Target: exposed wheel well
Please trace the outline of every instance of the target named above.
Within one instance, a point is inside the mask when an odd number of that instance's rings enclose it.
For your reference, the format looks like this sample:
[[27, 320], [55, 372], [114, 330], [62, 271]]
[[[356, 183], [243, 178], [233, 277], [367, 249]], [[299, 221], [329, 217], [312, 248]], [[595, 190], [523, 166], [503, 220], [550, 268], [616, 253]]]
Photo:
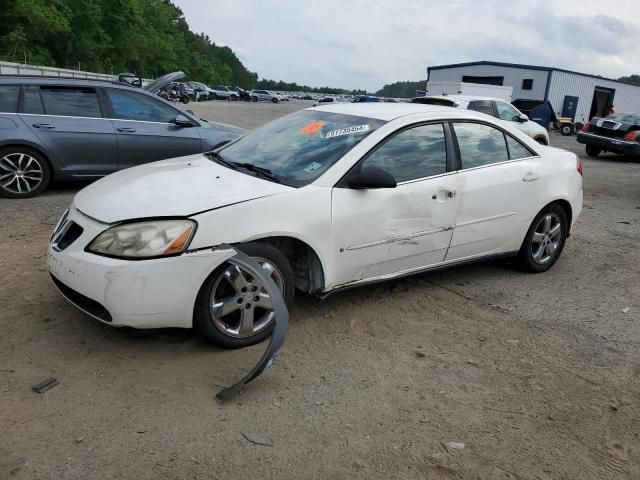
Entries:
[[324, 287], [324, 271], [319, 257], [312, 247], [300, 240], [290, 237], [269, 237], [255, 240], [255, 242], [262, 242], [272, 245], [281, 251], [289, 260], [294, 271], [295, 277], [296, 288], [307, 293], [314, 293], [322, 291]]
[[54, 181], [55, 176], [55, 172], [52, 164], [47, 155], [40, 149], [29, 144], [11, 143], [13, 144], [9, 144], [0, 146], [0, 150], [13, 147], [26, 148], [32, 150], [42, 156], [47, 163], [49, 167], [50, 171], [50, 184]]
[[539, 136], [534, 138], [534, 140], [540, 144], [544, 145], [548, 145], [548, 143], [545, 137], [543, 136]]

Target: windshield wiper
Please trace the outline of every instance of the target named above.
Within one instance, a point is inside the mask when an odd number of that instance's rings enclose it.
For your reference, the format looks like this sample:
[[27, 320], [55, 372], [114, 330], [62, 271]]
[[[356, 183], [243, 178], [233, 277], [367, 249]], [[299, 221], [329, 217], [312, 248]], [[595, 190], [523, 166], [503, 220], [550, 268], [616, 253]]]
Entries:
[[232, 162], [228, 161], [221, 156], [218, 152], [213, 151], [209, 151], [204, 153], [205, 156], [218, 163], [234, 170], [237, 170], [235, 163], [236, 162]]
[[260, 175], [277, 183], [282, 183], [282, 180], [276, 175], [272, 173], [272, 171], [266, 168], [257, 166], [253, 164], [249, 163], [235, 162], [230, 162], [236, 166], [256, 173]]
[[210, 151], [205, 153], [205, 156], [218, 163], [231, 169], [236, 170], [240, 168], [253, 172], [261, 176], [277, 183], [284, 183], [281, 178], [271, 172], [271, 170], [248, 163], [228, 161], [217, 152], [215, 151]]

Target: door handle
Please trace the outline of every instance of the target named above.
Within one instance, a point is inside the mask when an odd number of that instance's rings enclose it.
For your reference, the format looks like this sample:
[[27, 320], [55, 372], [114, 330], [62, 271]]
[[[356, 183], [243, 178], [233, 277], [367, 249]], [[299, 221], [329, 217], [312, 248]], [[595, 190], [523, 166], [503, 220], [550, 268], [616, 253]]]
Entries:
[[118, 132], [129, 133], [134, 133], [136, 130], [134, 128], [126, 127], [118, 127], [117, 130]]
[[540, 176], [539, 175], [539, 174], [532, 172], [528, 172], [524, 175], [523, 180], [523, 181], [528, 182], [538, 180]]
[[445, 190], [441, 190], [437, 193], [435, 193], [432, 195], [432, 199], [434, 200], [438, 200], [439, 198], [439, 193], [441, 192], [445, 194], [447, 198], [453, 198], [456, 196], [457, 192], [455, 190], [453, 191]]
[[41, 129], [54, 129], [55, 127], [56, 126], [46, 123], [37, 123], [33, 124], [33, 127]]

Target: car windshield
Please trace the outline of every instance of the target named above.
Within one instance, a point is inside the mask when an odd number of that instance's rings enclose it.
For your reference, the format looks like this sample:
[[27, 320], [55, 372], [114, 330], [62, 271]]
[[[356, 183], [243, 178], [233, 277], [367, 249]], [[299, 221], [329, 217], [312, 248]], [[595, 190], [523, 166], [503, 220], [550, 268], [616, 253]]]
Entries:
[[303, 186], [312, 182], [339, 160], [342, 156], [385, 122], [381, 120], [358, 116], [310, 110], [302, 110], [277, 119], [249, 133], [218, 151], [225, 161], [240, 164], [249, 164], [262, 169], [267, 169], [283, 183], [297, 187]]
[[606, 117], [607, 120], [609, 120], [626, 123], [636, 124], [640, 123], [640, 115], [636, 114], [625, 114], [621, 113], [619, 114], [613, 114]]

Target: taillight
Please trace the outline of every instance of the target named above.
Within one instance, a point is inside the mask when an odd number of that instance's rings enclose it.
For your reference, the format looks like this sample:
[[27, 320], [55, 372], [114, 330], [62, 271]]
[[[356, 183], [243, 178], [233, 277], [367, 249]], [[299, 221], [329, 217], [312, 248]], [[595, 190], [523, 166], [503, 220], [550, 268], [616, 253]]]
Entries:
[[624, 137], [625, 140], [630, 141], [638, 141], [638, 139], [640, 135], [640, 131], [629, 131]]
[[582, 176], [583, 175], [583, 171], [582, 162], [580, 157], [576, 155], [576, 157], [577, 165], [576, 165], [578, 173]]
[[582, 127], [580, 131], [585, 132], [589, 130], [590, 128], [590, 122], [586, 122]]

